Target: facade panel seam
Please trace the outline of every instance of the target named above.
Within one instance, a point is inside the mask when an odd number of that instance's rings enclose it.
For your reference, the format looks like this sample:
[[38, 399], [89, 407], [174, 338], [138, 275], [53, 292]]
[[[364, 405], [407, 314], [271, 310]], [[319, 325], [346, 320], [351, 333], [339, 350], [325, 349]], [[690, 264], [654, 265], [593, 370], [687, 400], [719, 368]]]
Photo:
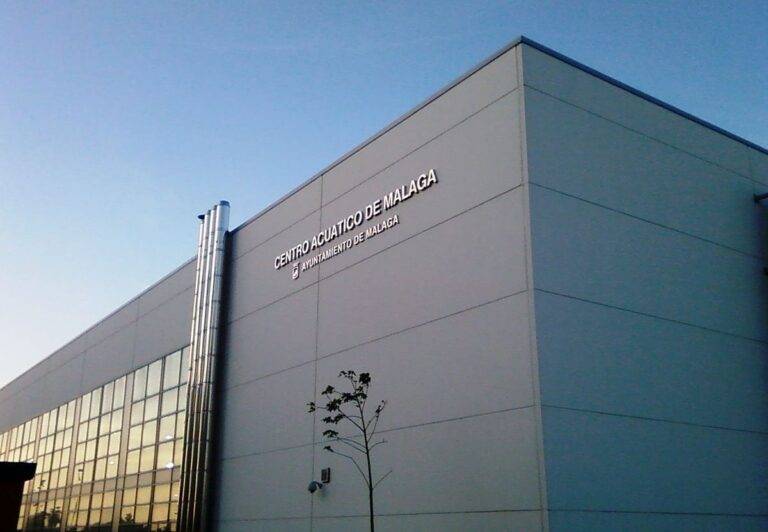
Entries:
[[587, 413], [608, 416], [663, 423], [722, 431], [744, 433], [760, 436], [768, 436], [768, 431], [761, 431], [716, 425], [703, 424], [687, 421], [636, 415], [614, 412], [565, 406], [553, 404], [548, 404], [544, 403], [541, 407], [569, 411]]
[[763, 345], [768, 345], [768, 340], [748, 337], [725, 331], [719, 330], [689, 322], [657, 315], [632, 309], [601, 302], [548, 289], [534, 286], [534, 290], [553, 295], [567, 298], [592, 304], [612, 309], [661, 320], [671, 323], [692, 327], [702, 330]]
[[753, 183], [757, 181], [750, 175], [745, 175], [741, 171], [722, 165], [716, 161], [705, 158], [698, 154], [689, 151], [684, 148], [653, 136], [645, 132], [638, 130], [599, 113], [593, 110], [586, 108], [575, 103], [552, 94], [542, 89], [526, 83], [525, 87], [546, 96], [596, 117], [606, 121], [633, 133], [677, 151], [684, 153], [689, 156], [708, 164], [710, 164], [726, 172], [734, 174], [743, 179]]
[[[313, 378], [313, 401], [318, 401], [318, 386], [317, 382], [318, 374], [319, 330], [320, 292], [320, 271], [323, 265], [320, 265], [316, 271], [317, 282], [312, 285], [316, 287], [316, 307], [314, 345]], [[314, 411], [312, 418], [312, 432], [310, 438], [312, 444], [311, 475], [310, 480], [315, 480], [316, 462], [315, 435], [317, 428], [317, 421], [318, 411]], [[322, 231], [323, 223], [323, 200], [325, 173], [319, 176], [320, 184], [320, 191], [318, 231]], [[310, 532], [314, 529], [314, 505], [315, 497], [310, 497]]]
[[316, 281], [313, 281], [307, 285], [269, 302], [262, 306], [244, 313], [231, 320], [230, 323], [237, 321], [255, 313], [271, 305], [287, 298], [319, 282], [324, 281], [360, 264], [365, 262], [414, 238], [421, 236], [427, 232], [437, 227], [453, 220], [489, 203], [515, 191], [524, 185], [521, 183], [496, 194], [466, 209], [454, 214], [396, 242], [339, 269]]
[[[237, 256], [236, 260], [250, 253], [259, 247], [282, 234], [288, 230], [339, 199], [378, 176], [392, 167], [440, 138], [500, 101], [505, 98], [513, 94], [520, 87], [516, 87], [498, 97], [476, 111], [466, 116], [454, 124], [409, 151], [389, 164], [365, 178], [360, 182], [354, 185], [340, 194], [324, 203], [318, 208], [310, 212], [304, 217], [261, 241]], [[321, 202], [324, 202], [321, 193]]]
[[[137, 324], [139, 319], [154, 311], [194, 288], [190, 286], [173, 294], [167, 299], [153, 307], [140, 314], [138, 305], [136, 305], [136, 317], [121, 327], [113, 331], [94, 343], [84, 347], [82, 351], [63, 361], [59, 365], [48, 370], [43, 374], [26, 384], [24, 388], [12, 391], [8, 397], [13, 397], [27, 387], [37, 382], [49, 374], [62, 368], [67, 365], [79, 356], [86, 357], [88, 351], [97, 347], [116, 335]], [[37, 366], [37, 364], [31, 368], [5, 386], [1, 390], [5, 391], [7, 388], [11, 388], [18, 380], [31, 371]], [[135, 343], [136, 339], [134, 333], [132, 358], [131, 361], [132, 367], [135, 367]], [[48, 361], [55, 356], [56, 351], [40, 362], [38, 364]], [[122, 307], [111, 314], [112, 315], [126, 307]], [[83, 335], [89, 331], [84, 331]]]
[[418, 151], [465, 123], [502, 100], [515, 93], [520, 87], [515, 87], [492, 100], [485, 105], [462, 118], [453, 124], [417, 146], [374, 173], [348, 189], [334, 197], [329, 199], [323, 206], [325, 207], [329, 205], [353, 191]]
[[[502, 508], [500, 509], [478, 510], [444, 511], [442, 512], [410, 512], [388, 513], [376, 513], [376, 517], [407, 517], [453, 515], [465, 515], [509, 513], [517, 513], [540, 512], [541, 508]], [[303, 517], [287, 516], [284, 517], [244, 518], [223, 519], [216, 521], [222, 523], [249, 522], [289, 521], [290, 520], [308, 520], [310, 517]], [[315, 519], [341, 519], [368, 518], [367, 514], [336, 514], [334, 515], [328, 515], [316, 516]]]
[[[1, 391], [12, 385], [19, 379], [52, 358], [58, 353], [101, 325], [131, 304], [137, 301], [142, 297], [171, 277], [180, 271], [195, 260], [195, 257], [189, 259], [179, 266], [143, 290], [137, 295], [127, 301], [86, 329], [33, 365], [18, 377], [0, 388]], [[67, 362], [84, 353], [87, 348], [84, 348], [82, 351], [72, 356]]]
[[550, 510], [554, 512], [595, 513], [621, 514], [642, 515], [658, 515], [681, 516], [696, 516], [719, 517], [756, 517], [754, 518], [768, 517], [768, 513], [725, 513], [703, 512], [680, 512], [660, 511], [630, 510], [608, 509], [565, 508], [554, 508]]
[[518, 74], [519, 78], [518, 85], [521, 89], [518, 94], [519, 102], [518, 110], [519, 118], [521, 165], [522, 180], [524, 187], [523, 191], [524, 231], [526, 286], [528, 290], [527, 298], [529, 330], [528, 335], [532, 390], [534, 394], [534, 410], [538, 476], [539, 484], [538, 488], [541, 511], [541, 529], [546, 532], [550, 529], [547, 509], [548, 505], [548, 496], [544, 440], [543, 417], [541, 406], [541, 389], [539, 369], [539, 358], [535, 306], [533, 251], [532, 217], [530, 203], [530, 179], [528, 161], [528, 153], [526, 119], [525, 88], [525, 69], [522, 46], [517, 51]]
[[[394, 427], [377, 431], [377, 434], [384, 434], [449, 423], [460, 422], [477, 418], [515, 412], [529, 409], [533, 409], [537, 406], [532, 403], [529, 404], [502, 409], [471, 414], [449, 418], [440, 419], [413, 424]], [[273, 453], [282, 452], [304, 448], [311, 446], [320, 447], [328, 442], [320, 439], [310, 443], [292, 446], [261, 450], [259, 451], [237, 455], [221, 456], [221, 462], [241, 459], [253, 456], [259, 456]]]
[[740, 144], [768, 155], [768, 149], [691, 114], [635, 88], [547, 47], [524, 36], [520, 36], [519, 42], [527, 45], [551, 57], [577, 69], [589, 75], [640, 98], [707, 129], [733, 140]]
[[288, 198], [301, 190], [346, 160], [351, 157], [376, 140], [448, 92], [477, 72], [489, 65], [523, 42], [533, 44], [527, 38], [520, 36], [484, 60], [479, 63], [420, 103], [393, 121], [373, 135], [352, 149], [318, 172], [313, 176], [292, 190], [234, 229], [233, 234], [256, 220], [274, 208]]
[[[447, 314], [394, 331], [332, 352], [317, 356], [318, 362], [337, 355], [405, 333], [428, 325], [488, 306], [523, 294], [529, 290], [526, 289], [518, 291], [475, 305]], [[313, 362], [313, 360], [308, 360], [289, 367], [266, 374], [258, 376], [248, 380], [227, 386], [224, 390], [232, 390], [238, 387], [246, 385], [302, 367]], [[317, 286], [313, 284], [306, 288]]]
[[[765, 256], [756, 255], [695, 234], [634, 214], [567, 192], [533, 181], [529, 183], [541, 189], [543, 189], [558, 194], [607, 210], [654, 226], [669, 231], [709, 244], [728, 251], [736, 253], [742, 256], [762, 262], [765, 258]], [[745, 197], [745, 203], [749, 205], [753, 201], [751, 197]]]

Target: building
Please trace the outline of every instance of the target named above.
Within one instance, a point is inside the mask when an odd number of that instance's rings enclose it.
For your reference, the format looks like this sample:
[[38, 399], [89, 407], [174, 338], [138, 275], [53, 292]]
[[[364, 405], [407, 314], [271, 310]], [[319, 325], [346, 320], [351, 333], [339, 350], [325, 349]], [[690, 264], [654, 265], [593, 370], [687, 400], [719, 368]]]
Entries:
[[[27, 484], [21, 529], [177, 529], [252, 530], [365, 530], [367, 505], [360, 479], [349, 462], [323, 450], [322, 424], [305, 409], [343, 368], [372, 372], [374, 398], [389, 400], [380, 428], [388, 443], [376, 449], [375, 470], [393, 472], [376, 490], [379, 530], [761, 530], [768, 528], [768, 284], [765, 270], [768, 211], [752, 198], [768, 190], [768, 151], [669, 106], [526, 39], [518, 40], [228, 234], [226, 203], [218, 204], [202, 218], [198, 255], [0, 390], [0, 460], [38, 461], [38, 474]], [[306, 486], [331, 467], [332, 483], [311, 495]]]

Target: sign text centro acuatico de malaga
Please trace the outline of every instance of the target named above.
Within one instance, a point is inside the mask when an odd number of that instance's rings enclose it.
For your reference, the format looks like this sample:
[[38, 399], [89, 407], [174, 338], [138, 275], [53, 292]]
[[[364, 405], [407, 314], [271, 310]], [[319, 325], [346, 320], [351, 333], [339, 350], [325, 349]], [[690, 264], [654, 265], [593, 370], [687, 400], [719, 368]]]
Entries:
[[304, 260], [299, 260], [315, 250], [351, 233], [365, 222], [375, 219], [401, 203], [428, 189], [438, 182], [436, 171], [431, 169], [372, 202], [318, 233], [275, 257], [274, 266], [277, 271], [293, 262], [293, 279], [297, 279], [301, 272], [310, 269], [327, 260], [399, 224], [399, 214], [394, 213], [375, 224], [348, 237], [335, 245]]

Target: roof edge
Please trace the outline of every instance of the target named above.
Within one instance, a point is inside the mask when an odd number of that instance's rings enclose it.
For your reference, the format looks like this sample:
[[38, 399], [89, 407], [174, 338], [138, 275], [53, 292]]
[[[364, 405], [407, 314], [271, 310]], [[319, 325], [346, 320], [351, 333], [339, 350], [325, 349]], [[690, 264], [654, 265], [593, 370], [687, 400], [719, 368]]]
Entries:
[[[157, 280], [123, 303], [75, 336], [32, 365], [12, 380], [0, 386], [0, 392], [10, 387], [22, 377], [55, 356], [57, 353], [73, 343], [100, 325], [137, 300], [196, 260], [196, 257], [193, 256]], [[65, 364], [71, 360], [72, 359], [68, 359]]]
[[230, 231], [234, 233], [255, 221], [288, 198], [313, 182], [317, 179], [403, 122], [465, 80], [472, 75], [520, 44], [525, 44], [552, 57], [665, 109], [745, 145], [762, 153], [768, 155], [768, 149], [717, 126], [709, 122], [594, 69], [523, 35], [520, 35], [482, 61], [477, 64], [455, 79], [447, 84], [427, 98], [339, 157], [309, 178], [288, 192], [269, 204], [260, 211]]
[[[230, 231], [234, 233], [254, 222], [288, 198], [307, 186], [323, 175], [397, 126], [465, 80], [472, 75], [520, 44], [524, 44], [643, 99], [758, 151], [768, 156], [768, 149], [661, 100], [573, 59], [523, 35], [521, 35], [447, 84], [427, 98], [362, 142], [342, 155], [308, 179], [277, 199]], [[51, 358], [58, 352], [101, 324], [193, 261], [192, 257], [127, 301], [39, 361], [31, 366], [21, 374], [1, 387], [0, 391], [6, 389], [24, 375]]]
[[745, 145], [762, 153], [768, 155], [768, 149], [696, 116], [633, 87], [560, 53], [525, 36], [521, 36], [518, 41], [561, 61], [628, 92], [634, 95], [644, 99], [665, 109]]
[[[339, 157], [314, 175], [289, 191], [234, 228], [228, 231], [234, 233], [255, 221], [291, 196], [298, 192], [347, 159], [373, 142], [463, 81], [467, 78], [519, 44], [529, 40], [525, 37], [519, 36], [484, 60], [476, 65], [459, 77], [452, 81], [371, 136]], [[0, 387], [0, 392], [8, 387], [24, 375], [51, 358], [57, 353], [104, 322], [124, 308], [195, 260], [194, 256], [155, 282], [105, 316], [34, 364], [11, 381]]]
[[477, 72], [515, 47], [522, 43], [533, 42], [523, 36], [519, 36], [500, 49], [453, 80], [424, 100], [345, 153], [316, 173], [311, 177], [288, 192], [230, 231], [233, 233], [252, 223], [288, 198], [313, 182], [376, 140], [384, 135], [428, 105]]

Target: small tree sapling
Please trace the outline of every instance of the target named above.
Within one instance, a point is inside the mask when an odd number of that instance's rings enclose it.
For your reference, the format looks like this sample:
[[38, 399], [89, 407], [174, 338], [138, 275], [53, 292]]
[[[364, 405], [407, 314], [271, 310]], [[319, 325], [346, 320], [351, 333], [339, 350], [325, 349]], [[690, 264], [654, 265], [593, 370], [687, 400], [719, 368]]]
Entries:
[[[372, 412], [366, 411], [369, 390], [372, 380], [370, 374], [366, 372], [357, 373], [350, 370], [340, 371], [338, 377], [347, 381], [344, 385], [345, 390], [339, 390], [329, 384], [321, 393], [326, 402], [324, 406], [312, 402], [308, 403], [309, 413], [324, 411], [328, 414], [321, 420], [328, 427], [322, 434], [330, 443], [323, 448], [327, 451], [339, 455], [351, 461], [364, 480], [368, 492], [370, 532], [374, 532], [374, 489], [393, 471], [389, 471], [374, 481], [372, 473], [372, 452], [374, 448], [387, 442], [383, 439], [374, 442], [379, 419], [386, 405], [386, 401], [380, 401]], [[365, 459], [365, 467], [361, 467], [355, 456], [357, 454]], [[350, 429], [353, 435], [342, 435], [337, 428], [344, 431], [342, 427]], [[345, 446], [349, 454], [339, 451], [339, 446]]]

